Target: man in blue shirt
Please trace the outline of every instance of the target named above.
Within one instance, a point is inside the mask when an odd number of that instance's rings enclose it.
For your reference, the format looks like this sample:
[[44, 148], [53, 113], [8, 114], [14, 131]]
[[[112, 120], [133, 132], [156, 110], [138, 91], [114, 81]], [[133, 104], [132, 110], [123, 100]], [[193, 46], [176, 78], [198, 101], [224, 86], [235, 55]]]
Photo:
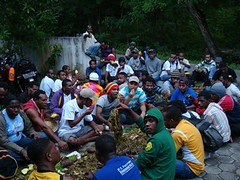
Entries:
[[92, 174], [89, 170], [85, 170], [85, 175], [87, 179], [98, 180], [127, 180], [132, 179], [137, 180], [141, 180], [140, 172], [135, 163], [132, 159], [126, 156], [117, 156], [116, 153], [116, 143], [113, 137], [109, 135], [105, 134], [106, 135], [102, 135], [96, 139], [95, 145], [96, 151], [96, 157], [100, 163], [104, 164], [104, 167], [97, 171], [96, 173]]
[[178, 82], [178, 87], [173, 93], [170, 99], [170, 103], [171, 102], [175, 100], [182, 100], [185, 105], [187, 109], [194, 109], [195, 107], [194, 102], [197, 97], [197, 96], [194, 90], [190, 87], [189, 86], [189, 81], [187, 77], [185, 76], [181, 76]]

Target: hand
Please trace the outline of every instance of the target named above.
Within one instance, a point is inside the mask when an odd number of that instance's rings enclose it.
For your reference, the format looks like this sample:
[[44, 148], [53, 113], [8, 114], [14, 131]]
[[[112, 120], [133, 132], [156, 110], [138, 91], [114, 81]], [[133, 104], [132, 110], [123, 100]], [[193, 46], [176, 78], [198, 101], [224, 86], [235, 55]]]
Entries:
[[186, 94], [185, 97], [191, 101], [195, 99], [189, 94]]
[[84, 175], [87, 180], [91, 180], [93, 177], [93, 176], [92, 172], [87, 169], [84, 169], [83, 171]]
[[197, 68], [197, 72], [201, 73], [203, 71], [200, 67], [198, 70]]
[[85, 116], [91, 114], [93, 110], [93, 108], [88, 108], [84, 113]]
[[156, 107], [154, 105], [150, 103], [146, 103], [146, 105], [148, 108], [149, 109]]
[[131, 89], [130, 94], [129, 92], [129, 97], [132, 98], [133, 98], [133, 97], [135, 94], [135, 89]]
[[27, 160], [29, 160], [29, 158], [27, 154], [27, 151], [24, 149], [21, 150], [21, 155]]
[[33, 134], [30, 136], [34, 139], [40, 139], [41, 137], [41, 136], [37, 134]]
[[109, 129], [112, 129], [112, 125], [111, 122], [108, 121], [106, 125], [109, 126]]
[[96, 128], [95, 131], [96, 134], [101, 135], [102, 135], [102, 131], [98, 128]]
[[146, 113], [144, 112], [143, 112], [139, 115], [143, 118], [144, 118]]
[[121, 110], [125, 111], [130, 109], [128, 106], [123, 103], [119, 103], [116, 107], [115, 109], [120, 110]]
[[52, 113], [51, 116], [50, 116], [53, 121], [59, 121], [60, 119], [60, 118], [59, 114], [56, 113]]
[[68, 144], [66, 142], [62, 141], [58, 142], [58, 143], [61, 149], [67, 150], [68, 148]]

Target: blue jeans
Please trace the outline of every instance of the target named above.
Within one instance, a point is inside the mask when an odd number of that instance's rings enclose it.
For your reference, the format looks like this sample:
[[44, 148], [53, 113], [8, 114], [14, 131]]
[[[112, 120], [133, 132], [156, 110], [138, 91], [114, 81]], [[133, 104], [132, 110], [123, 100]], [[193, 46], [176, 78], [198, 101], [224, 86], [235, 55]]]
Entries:
[[171, 77], [171, 75], [166, 74], [162, 76], [159, 78], [163, 81], [169, 80]]
[[[33, 140], [33, 139], [26, 137], [22, 137], [19, 141], [15, 142], [16, 144], [25, 149], [27, 148], [28, 144], [32, 142]], [[15, 152], [11, 150], [8, 150], [9, 154], [15, 158], [18, 162], [22, 162], [26, 160], [22, 155]]]
[[194, 178], [198, 176], [192, 172], [192, 171], [184, 161], [177, 159], [176, 164], [176, 171], [175, 175], [178, 179], [179, 178], [189, 179]]

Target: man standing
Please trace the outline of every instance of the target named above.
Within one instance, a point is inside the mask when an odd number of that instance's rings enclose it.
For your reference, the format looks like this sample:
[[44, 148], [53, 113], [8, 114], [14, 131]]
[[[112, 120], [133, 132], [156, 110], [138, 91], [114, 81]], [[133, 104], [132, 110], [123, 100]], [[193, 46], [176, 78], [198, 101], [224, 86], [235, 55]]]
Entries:
[[47, 98], [47, 102], [50, 103], [50, 97], [52, 93], [52, 89], [54, 85], [54, 79], [53, 81], [54, 73], [52, 69], [49, 69], [46, 74], [46, 75], [41, 81], [40, 86], [40, 90], [42, 90], [46, 92]]
[[[80, 146], [88, 142], [94, 141], [102, 132], [103, 130], [103, 126], [101, 125], [96, 125], [91, 114], [92, 113], [92, 109], [88, 108], [92, 105], [92, 100], [96, 98], [93, 91], [89, 88], [84, 88], [86, 89], [81, 90], [79, 97], [69, 101], [63, 107], [62, 118], [61, 116], [60, 126], [58, 132], [59, 137], [60, 137], [71, 146]], [[85, 125], [84, 121], [89, 123], [89, 125]]]
[[45, 111], [44, 111], [47, 107], [47, 97], [44, 91], [40, 90], [38, 90], [33, 94], [33, 98], [31, 99], [26, 103], [21, 106], [31, 121], [33, 125], [35, 131], [37, 131], [40, 136], [43, 137], [48, 137], [55, 142], [57, 142], [61, 148], [66, 149], [68, 148], [68, 145], [57, 136], [48, 125], [44, 122], [45, 120]]

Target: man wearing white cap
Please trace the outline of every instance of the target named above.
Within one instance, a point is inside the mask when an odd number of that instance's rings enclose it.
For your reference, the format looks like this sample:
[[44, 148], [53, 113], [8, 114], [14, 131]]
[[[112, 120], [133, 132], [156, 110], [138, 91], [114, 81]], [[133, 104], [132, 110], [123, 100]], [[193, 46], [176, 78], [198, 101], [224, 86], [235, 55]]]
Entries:
[[[102, 94], [103, 96], [104, 92], [103, 89], [101, 85], [99, 85], [99, 77], [97, 73], [93, 72], [89, 75], [89, 82], [88, 82], [84, 84], [83, 83], [82, 89], [87, 88], [89, 88], [93, 90], [95, 94], [95, 95], [98, 99]], [[96, 101], [93, 101], [93, 105], [96, 104]]]
[[144, 117], [146, 112], [146, 96], [144, 91], [140, 88], [139, 87], [139, 80], [137, 76], [131, 76], [129, 79], [128, 86], [127, 86], [122, 89], [121, 89], [119, 93], [125, 104], [132, 109], [142, 117]]
[[[69, 146], [79, 146], [84, 144], [88, 142], [94, 141], [98, 136], [98, 135], [102, 133], [103, 127], [102, 125], [96, 125], [91, 114], [93, 109], [89, 108], [91, 106], [92, 102], [96, 98], [93, 91], [89, 88], [84, 88], [80, 93], [79, 97], [68, 102], [63, 106], [63, 110], [59, 128], [58, 133], [59, 137], [60, 137], [65, 141], [67, 142]], [[88, 121], [89, 125], [84, 126], [84, 121]]]

